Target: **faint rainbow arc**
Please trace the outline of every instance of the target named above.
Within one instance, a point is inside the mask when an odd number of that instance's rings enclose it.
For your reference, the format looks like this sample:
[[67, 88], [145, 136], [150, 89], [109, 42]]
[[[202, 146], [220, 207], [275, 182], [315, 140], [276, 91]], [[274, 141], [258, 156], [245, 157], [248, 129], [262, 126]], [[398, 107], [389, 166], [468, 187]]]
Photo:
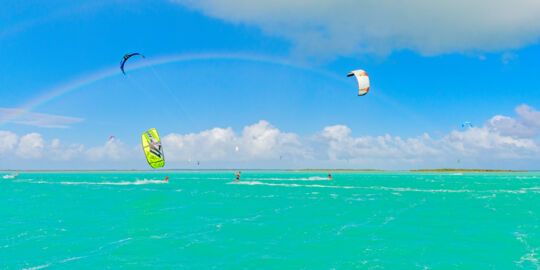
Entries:
[[[171, 55], [153, 58], [146, 58], [146, 60], [131, 64], [129, 68], [131, 71], [147, 67], [186, 61], [215, 60], [232, 60], [256, 62], [285, 66], [314, 72], [346, 82], [347, 81], [335, 74], [296, 63], [291, 62], [290, 60], [266, 56], [246, 54], [216, 53], [207, 53], [203, 54]], [[36, 108], [66, 94], [91, 84], [110, 77], [122, 75], [118, 67], [108, 67], [92, 73], [83, 75], [55, 87], [34, 99], [26, 103], [13, 113], [0, 122], [0, 127], [32, 111]]]

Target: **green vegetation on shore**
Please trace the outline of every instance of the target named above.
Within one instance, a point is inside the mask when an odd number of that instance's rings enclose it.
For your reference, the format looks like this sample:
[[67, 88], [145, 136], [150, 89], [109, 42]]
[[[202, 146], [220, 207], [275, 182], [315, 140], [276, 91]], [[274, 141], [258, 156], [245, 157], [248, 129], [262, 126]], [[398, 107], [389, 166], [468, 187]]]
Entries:
[[519, 170], [502, 170], [482, 169], [455, 169], [447, 168], [443, 168], [441, 169], [427, 169], [409, 170], [412, 172], [525, 172], [527, 171]]

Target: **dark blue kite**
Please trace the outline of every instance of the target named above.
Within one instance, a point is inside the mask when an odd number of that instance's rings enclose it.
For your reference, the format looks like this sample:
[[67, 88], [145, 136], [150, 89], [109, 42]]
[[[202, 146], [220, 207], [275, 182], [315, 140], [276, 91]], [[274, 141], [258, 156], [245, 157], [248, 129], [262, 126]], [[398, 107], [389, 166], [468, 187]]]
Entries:
[[145, 56], [139, 53], [131, 53], [133, 54], [128, 54], [124, 55], [123, 60], [122, 60], [120, 68], [122, 72], [125, 75], [126, 74], [124, 70], [124, 66], [127, 60], [133, 56], [139, 55], [143, 58], [145, 58]]

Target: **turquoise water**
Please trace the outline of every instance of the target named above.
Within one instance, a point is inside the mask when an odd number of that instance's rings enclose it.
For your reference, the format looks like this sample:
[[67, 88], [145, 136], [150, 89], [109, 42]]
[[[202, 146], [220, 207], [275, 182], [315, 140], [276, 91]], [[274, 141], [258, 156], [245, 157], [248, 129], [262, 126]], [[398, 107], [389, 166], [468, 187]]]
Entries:
[[[394, 172], [360, 173], [333, 173], [334, 181], [329, 181], [324, 173], [265, 171], [244, 171], [240, 182], [235, 183], [233, 171], [203, 171], [199, 172], [95, 172], [21, 173], [17, 179], [0, 179], [0, 269], [7, 269], [144, 269], [153, 268], [178, 269], [333, 269], [540, 269], [540, 173], [476, 173], [450, 174]], [[169, 174], [169, 183], [160, 182]]]

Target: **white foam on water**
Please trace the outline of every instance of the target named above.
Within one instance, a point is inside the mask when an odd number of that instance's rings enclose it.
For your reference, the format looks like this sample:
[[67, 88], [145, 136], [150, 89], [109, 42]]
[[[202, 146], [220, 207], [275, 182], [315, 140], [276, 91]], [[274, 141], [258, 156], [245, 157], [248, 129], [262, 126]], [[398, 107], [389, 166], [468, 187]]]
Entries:
[[337, 186], [317, 185], [311, 185], [295, 184], [275, 183], [268, 183], [257, 181], [240, 181], [236, 182], [230, 182], [226, 184], [233, 184], [254, 185], [262, 185], [273, 186], [294, 187], [309, 187], [328, 188], [355, 188], [357, 187]]
[[77, 257], [73, 257], [65, 259], [60, 261], [59, 263], [65, 263], [67, 262], [76, 260], [87, 257], [88, 256], [81, 256]]
[[160, 239], [167, 238], [168, 234], [166, 233], [162, 235], [154, 235], [150, 236], [150, 238], [155, 239]]
[[496, 194], [490, 194], [492, 195], [481, 196], [475, 197], [478, 199], [484, 199], [495, 198], [496, 196]]
[[21, 270], [33, 270], [42, 269], [50, 266], [50, 264], [44, 264], [46, 265], [42, 265], [28, 268], [24, 268]]
[[[157, 184], [165, 184], [169, 183], [162, 180], [149, 180], [145, 179], [143, 180], [137, 180], [133, 182], [128, 181], [116, 182], [59, 182], [60, 184], [67, 185], [136, 185]], [[55, 183], [53, 182], [45, 182], [48, 183]]]
[[524, 244], [528, 251], [526, 254], [521, 257], [519, 261], [515, 262], [519, 265], [520, 265], [527, 261], [534, 265], [538, 270], [540, 267], [538, 256], [538, 252], [540, 248], [532, 248], [525, 239], [529, 236], [526, 234], [522, 234], [518, 232], [515, 233], [517, 240]]
[[387, 224], [392, 221], [395, 220], [395, 217], [389, 216], [391, 217], [386, 217], [384, 222], [382, 223], [383, 225]]
[[381, 186], [379, 187], [374, 186], [370, 187], [367, 188], [371, 189], [375, 189], [386, 190], [401, 192], [417, 192], [438, 193], [461, 193], [474, 192], [471, 190], [463, 189], [459, 190], [443, 189], [421, 189], [411, 188], [391, 187], [387, 187]]
[[260, 180], [273, 181], [305, 181], [327, 181], [331, 180], [327, 177], [311, 176], [313, 177], [303, 178], [246, 178], [249, 180]]
[[368, 187], [346, 186], [340, 186], [318, 185], [310, 185], [296, 184], [274, 183], [269, 183], [258, 181], [241, 181], [237, 182], [230, 182], [226, 184], [233, 184], [256, 185], [278, 186], [289, 187], [304, 187], [323, 188], [346, 189], [366, 189], [387, 190], [397, 192], [417, 192], [440, 193], [453, 193], [474, 192], [471, 190], [465, 190], [467, 189], [459, 190], [437, 189], [421, 189], [409, 188], [395, 187], [373, 186]]
[[120, 243], [131, 240], [133, 238], [127, 238], [123, 239], [109, 243], [111, 244], [115, 244]]
[[535, 179], [538, 177], [536, 176], [516, 176], [516, 179]]

